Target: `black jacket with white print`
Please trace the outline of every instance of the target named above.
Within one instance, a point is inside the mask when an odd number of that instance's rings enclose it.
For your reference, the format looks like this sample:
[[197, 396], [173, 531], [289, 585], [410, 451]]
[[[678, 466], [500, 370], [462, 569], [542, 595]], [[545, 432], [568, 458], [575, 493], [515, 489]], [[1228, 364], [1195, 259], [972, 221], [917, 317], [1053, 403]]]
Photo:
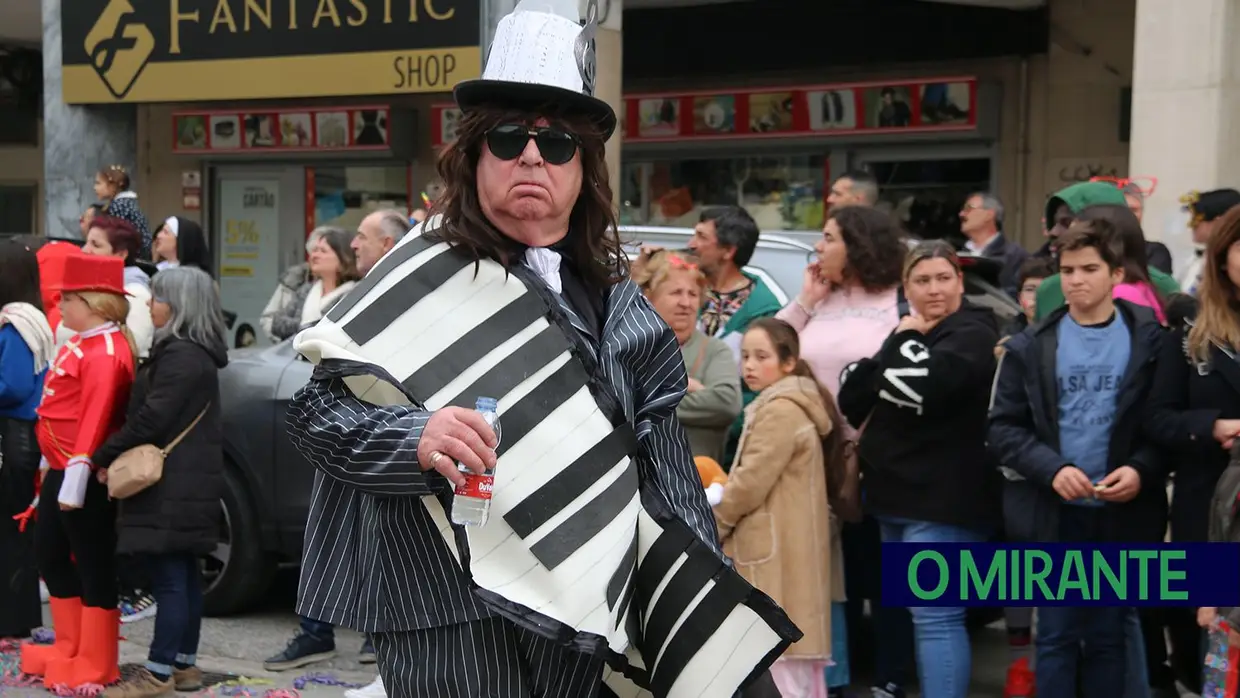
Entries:
[[1000, 522], [999, 477], [986, 451], [985, 439], [990, 390], [995, 368], [994, 348], [1000, 336], [993, 312], [965, 301], [961, 308], [924, 334], [912, 329], [892, 334], [874, 357], [857, 362], [848, 371], [838, 394], [839, 407], [852, 426], [859, 427], [868, 420], [860, 441], [859, 454], [864, 475], [865, 508], [868, 514], [960, 526], [984, 532], [994, 531]]

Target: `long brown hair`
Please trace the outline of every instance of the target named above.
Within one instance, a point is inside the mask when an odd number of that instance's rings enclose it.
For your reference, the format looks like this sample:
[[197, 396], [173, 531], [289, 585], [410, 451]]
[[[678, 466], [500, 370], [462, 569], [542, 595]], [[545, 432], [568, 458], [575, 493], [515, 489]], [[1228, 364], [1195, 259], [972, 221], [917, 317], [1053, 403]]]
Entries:
[[570, 228], [566, 244], [578, 271], [588, 284], [602, 288], [615, 284], [627, 274], [628, 263], [621, 246], [604, 153], [605, 140], [597, 125], [585, 118], [562, 112], [552, 105], [541, 113], [482, 107], [464, 114], [458, 122], [456, 141], [442, 152], [436, 168], [445, 188], [431, 212], [445, 214], [445, 226], [427, 234], [468, 249], [476, 258], [491, 258], [508, 267], [519, 254], [519, 246], [498, 230], [482, 211], [477, 190], [477, 167], [488, 131], [502, 123], [534, 124], [538, 119], [546, 119], [553, 125], [570, 131], [578, 136], [582, 173], [581, 190], [570, 215]]
[[746, 331], [763, 330], [770, 340], [781, 363], [793, 359], [797, 360], [791, 375], [812, 379], [817, 387], [831, 423], [831, 430], [823, 439], [824, 464], [829, 493], [839, 487], [831, 464], [842, 464], [846, 455], [845, 421], [831, 393], [816, 378], [807, 362], [800, 357], [800, 346], [799, 337], [795, 329], [785, 321], [770, 317], [764, 317], [753, 321]]
[[1191, 356], [1198, 361], [1208, 361], [1210, 344], [1214, 343], [1230, 349], [1240, 349], [1240, 291], [1227, 273], [1228, 253], [1233, 244], [1240, 240], [1240, 205], [1230, 209], [1218, 222], [1208, 241], [1202, 265], [1202, 282], [1198, 291], [1199, 307], [1196, 319], [1188, 335], [1188, 346]]

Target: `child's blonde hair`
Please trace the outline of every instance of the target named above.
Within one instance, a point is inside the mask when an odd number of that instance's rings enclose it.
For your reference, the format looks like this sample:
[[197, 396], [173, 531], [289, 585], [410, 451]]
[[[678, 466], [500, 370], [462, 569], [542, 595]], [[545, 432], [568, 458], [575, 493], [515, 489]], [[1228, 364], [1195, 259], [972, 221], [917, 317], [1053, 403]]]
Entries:
[[117, 324], [128, 345], [132, 355], [135, 361], [140, 354], [134, 337], [126, 322], [130, 307], [130, 302], [126, 297], [111, 293], [95, 291], [83, 291], [73, 292], [65, 295], [77, 295], [93, 313], [102, 318]]

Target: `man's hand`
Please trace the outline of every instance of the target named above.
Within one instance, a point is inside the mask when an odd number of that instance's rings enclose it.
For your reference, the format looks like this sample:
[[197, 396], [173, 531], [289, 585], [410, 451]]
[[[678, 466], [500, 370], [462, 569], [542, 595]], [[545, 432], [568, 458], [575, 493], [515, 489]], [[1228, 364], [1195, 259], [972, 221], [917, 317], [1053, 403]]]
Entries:
[[688, 380], [687, 393], [693, 393], [699, 391], [706, 389], [705, 388], [704, 384], [694, 378], [690, 377]]
[[1102, 488], [1098, 493], [1098, 498], [1108, 502], [1121, 503], [1131, 501], [1140, 492], [1141, 486], [1140, 474], [1133, 467], [1125, 465], [1109, 473], [1099, 484]]
[[497, 459], [494, 449], [499, 444], [493, 431], [478, 411], [457, 407], [447, 407], [434, 412], [424, 428], [419, 441], [417, 452], [418, 462], [423, 470], [435, 470], [455, 485], [463, 484], [464, 477], [459, 471], [456, 464], [457, 460], [473, 472], [481, 474], [494, 467]]
[[99, 483], [106, 485], [108, 480], [108, 470], [104, 468], [99, 468], [96, 472], [96, 478]]
[[1052, 488], [1066, 501], [1093, 498], [1094, 494], [1093, 485], [1087, 476], [1077, 467], [1069, 465], [1060, 469], [1053, 479]]

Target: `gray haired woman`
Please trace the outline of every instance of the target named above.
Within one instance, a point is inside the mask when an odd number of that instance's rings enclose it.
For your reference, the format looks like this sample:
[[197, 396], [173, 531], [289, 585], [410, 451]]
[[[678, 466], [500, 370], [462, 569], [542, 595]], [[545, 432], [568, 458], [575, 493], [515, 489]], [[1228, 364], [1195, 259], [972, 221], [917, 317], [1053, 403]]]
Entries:
[[202, 674], [195, 664], [204, 601], [196, 557], [214, 549], [220, 509], [218, 504], [224, 477], [219, 402], [218, 370], [227, 364], [224, 319], [212, 279], [198, 268], [181, 267], [162, 270], [152, 282], [151, 316], [156, 329], [150, 357], [139, 369], [132, 388], [124, 426], [98, 449], [93, 456], [103, 482], [107, 480], [107, 469], [124, 451], [146, 443], [165, 448], [176, 442], [166, 459], [160, 481], [119, 503], [117, 553], [132, 555], [143, 561], [158, 607], [153, 638], [145, 668], [103, 693], [105, 697], [145, 698], [173, 690], [189, 691], [201, 689]]

